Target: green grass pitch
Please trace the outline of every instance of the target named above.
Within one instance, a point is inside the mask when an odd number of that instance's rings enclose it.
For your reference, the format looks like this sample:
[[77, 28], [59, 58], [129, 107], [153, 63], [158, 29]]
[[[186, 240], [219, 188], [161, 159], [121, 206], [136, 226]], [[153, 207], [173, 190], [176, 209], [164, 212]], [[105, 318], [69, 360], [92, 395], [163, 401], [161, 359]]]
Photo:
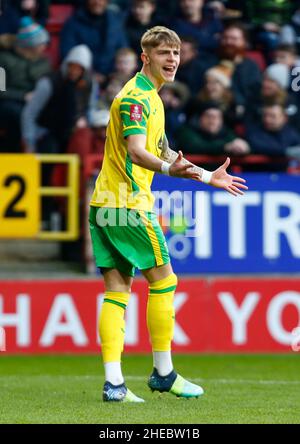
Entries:
[[100, 358], [96, 356], [12, 356], [0, 355], [0, 423], [76, 423], [121, 424], [146, 423], [177, 424], [228, 423], [300, 423], [300, 353], [280, 355], [174, 355], [174, 362], [177, 369], [183, 376], [201, 384], [205, 390], [205, 396], [193, 400], [178, 399], [170, 394], [152, 394], [145, 384], [151, 369], [152, 360], [150, 355], [129, 355], [124, 357], [124, 373], [127, 377], [127, 384], [131, 390], [146, 400], [145, 404], [102, 403], [103, 372]]

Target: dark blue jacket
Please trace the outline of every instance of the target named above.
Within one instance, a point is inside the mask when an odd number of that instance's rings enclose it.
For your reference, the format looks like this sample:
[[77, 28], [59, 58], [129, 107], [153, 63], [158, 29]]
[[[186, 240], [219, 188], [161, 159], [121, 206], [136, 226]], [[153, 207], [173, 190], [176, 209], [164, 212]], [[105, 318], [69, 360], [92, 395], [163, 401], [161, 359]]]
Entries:
[[194, 38], [198, 43], [198, 49], [201, 54], [214, 50], [218, 47], [219, 41], [219, 34], [223, 31], [223, 26], [220, 20], [216, 18], [203, 16], [204, 17], [200, 24], [194, 24], [190, 23], [183, 18], [178, 17], [170, 21], [169, 26], [180, 36], [189, 36]]
[[237, 104], [247, 106], [248, 102], [253, 100], [253, 99], [260, 89], [261, 85], [261, 78], [262, 78], [260, 69], [254, 61], [245, 57], [241, 63], [237, 64], [233, 74], [232, 81], [232, 90]]
[[115, 53], [120, 48], [128, 46], [122, 22], [120, 15], [108, 9], [102, 16], [93, 16], [85, 9], [79, 9], [65, 24], [62, 30], [61, 37], [61, 57], [64, 58], [71, 48], [79, 44], [86, 44], [92, 52], [93, 56], [93, 66], [96, 72], [107, 74], [113, 70]]
[[256, 125], [249, 127], [247, 131], [246, 138], [251, 147], [251, 151], [256, 154], [273, 155], [284, 155], [288, 147], [300, 146], [300, 135], [297, 131], [287, 124], [280, 130], [275, 132], [268, 131], [263, 128], [262, 125]]
[[4, 10], [0, 16], [0, 35], [3, 34], [16, 34], [18, 30], [20, 17], [16, 9], [8, 5]]

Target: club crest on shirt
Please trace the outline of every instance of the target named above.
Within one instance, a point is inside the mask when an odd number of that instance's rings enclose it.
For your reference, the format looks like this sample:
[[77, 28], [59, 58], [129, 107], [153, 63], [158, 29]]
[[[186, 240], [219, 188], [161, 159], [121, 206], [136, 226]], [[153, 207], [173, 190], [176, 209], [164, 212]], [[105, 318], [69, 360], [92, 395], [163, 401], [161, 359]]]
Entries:
[[130, 120], [133, 121], [142, 121], [142, 117], [143, 107], [142, 105], [137, 105], [137, 104], [135, 105], [130, 105]]

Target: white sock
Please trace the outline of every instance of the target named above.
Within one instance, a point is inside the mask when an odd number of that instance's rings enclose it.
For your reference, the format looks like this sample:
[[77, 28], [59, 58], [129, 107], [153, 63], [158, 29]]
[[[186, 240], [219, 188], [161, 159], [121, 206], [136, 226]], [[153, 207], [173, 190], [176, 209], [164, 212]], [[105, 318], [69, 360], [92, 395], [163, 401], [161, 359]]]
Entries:
[[109, 382], [114, 385], [119, 385], [125, 382], [122, 373], [121, 366], [121, 362], [107, 362], [109, 363], [104, 363], [105, 373], [105, 380]]
[[173, 369], [172, 359], [171, 355], [171, 351], [166, 351], [162, 352], [153, 352], [153, 362], [154, 366], [157, 370], [160, 376], [165, 376], [169, 374]]

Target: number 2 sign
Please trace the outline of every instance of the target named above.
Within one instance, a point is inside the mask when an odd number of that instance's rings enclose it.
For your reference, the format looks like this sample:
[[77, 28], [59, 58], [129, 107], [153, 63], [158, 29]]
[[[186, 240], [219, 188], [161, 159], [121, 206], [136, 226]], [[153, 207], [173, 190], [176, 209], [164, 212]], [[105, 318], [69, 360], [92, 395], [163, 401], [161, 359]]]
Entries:
[[22, 237], [34, 237], [39, 230], [40, 216], [40, 199], [39, 195], [40, 179], [40, 166], [39, 162], [35, 156], [30, 154], [0, 154], [0, 237], [4, 238], [7, 237], [11, 238]]

